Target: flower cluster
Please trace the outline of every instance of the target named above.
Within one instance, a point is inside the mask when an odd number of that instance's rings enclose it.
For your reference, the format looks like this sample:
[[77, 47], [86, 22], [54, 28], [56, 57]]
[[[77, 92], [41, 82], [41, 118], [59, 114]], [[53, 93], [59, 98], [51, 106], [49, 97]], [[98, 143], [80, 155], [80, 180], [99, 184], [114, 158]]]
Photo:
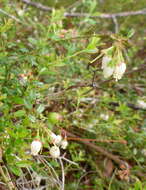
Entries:
[[120, 62], [114, 66], [109, 65], [109, 64], [112, 60], [112, 57], [105, 55], [102, 60], [102, 64], [103, 74], [105, 78], [107, 78], [113, 75], [113, 78], [117, 79], [115, 80], [117, 81], [121, 79], [126, 70], [126, 65], [124, 61]]
[[58, 158], [60, 155], [60, 148], [65, 149], [66, 149], [67, 145], [68, 147], [68, 142], [65, 138], [64, 140], [61, 135], [56, 135], [55, 133], [51, 132], [50, 136], [51, 140], [51, 143], [54, 144], [50, 149], [50, 155], [54, 158]]
[[[65, 149], [66, 149], [68, 145], [68, 141], [65, 139], [63, 139], [61, 135], [57, 135], [52, 132], [50, 134], [51, 143], [54, 145], [50, 148], [50, 154], [52, 157], [53, 158], [58, 158], [60, 155], [60, 148]], [[31, 147], [31, 153], [33, 156], [37, 156], [40, 151], [41, 151], [42, 147], [42, 142], [38, 140], [34, 140], [33, 142], [32, 140]]]

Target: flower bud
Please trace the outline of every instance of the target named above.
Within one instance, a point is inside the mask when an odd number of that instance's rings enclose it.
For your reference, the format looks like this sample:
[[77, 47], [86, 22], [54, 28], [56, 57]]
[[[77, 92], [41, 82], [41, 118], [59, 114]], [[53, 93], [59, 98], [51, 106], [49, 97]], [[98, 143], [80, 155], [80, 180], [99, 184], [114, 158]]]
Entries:
[[54, 158], [58, 158], [60, 155], [60, 151], [59, 147], [55, 146], [52, 146], [50, 149], [50, 155]]
[[66, 140], [62, 140], [61, 144], [61, 148], [63, 149], [67, 149], [66, 148], [68, 145], [68, 141]]
[[62, 115], [58, 114], [60, 113], [54, 112], [50, 112], [48, 116], [48, 119], [50, 123], [55, 124], [56, 124], [60, 121], [62, 121]]
[[38, 154], [42, 147], [42, 143], [38, 140], [34, 140], [31, 144], [31, 154], [34, 156], [38, 155]]

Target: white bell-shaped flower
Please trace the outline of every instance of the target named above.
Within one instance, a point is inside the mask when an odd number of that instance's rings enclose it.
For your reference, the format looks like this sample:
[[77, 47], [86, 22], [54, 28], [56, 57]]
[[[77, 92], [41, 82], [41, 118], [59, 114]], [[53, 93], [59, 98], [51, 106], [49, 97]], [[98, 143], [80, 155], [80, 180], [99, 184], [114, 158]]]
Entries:
[[56, 135], [55, 133], [51, 132], [50, 136], [52, 143], [57, 144], [55, 145], [60, 145], [60, 144], [62, 140], [62, 136], [60, 135]]
[[31, 144], [31, 154], [34, 156], [38, 155], [38, 154], [42, 147], [42, 143], [38, 140], [34, 140]]
[[58, 146], [52, 146], [50, 149], [50, 155], [54, 158], [58, 158], [60, 155], [60, 150]]
[[65, 140], [62, 140], [61, 144], [61, 148], [64, 149], [66, 149], [68, 145], [68, 141], [64, 139]]
[[112, 58], [106, 55], [104, 57], [103, 55], [102, 62], [102, 68], [103, 70], [106, 66], [107, 68], [107, 64], [112, 60]]
[[114, 68], [109, 66], [105, 67], [103, 70], [103, 74], [105, 78], [107, 78], [111, 76], [112, 76], [113, 72], [114, 72]]
[[50, 135], [51, 140], [54, 140], [55, 139], [57, 135], [55, 133], [51, 132]]
[[62, 136], [61, 135], [57, 135], [55, 140], [54, 144], [59, 145], [60, 145], [60, 144], [62, 140]]
[[51, 132], [50, 135], [51, 143], [55, 143], [57, 136], [55, 133]]
[[126, 66], [125, 62], [121, 62], [120, 64], [116, 65], [113, 75], [113, 78], [117, 79], [115, 80], [117, 81], [121, 79], [126, 70]]
[[102, 60], [102, 64], [103, 74], [105, 78], [107, 78], [111, 76], [112, 76], [112, 75], [114, 71], [114, 67], [112, 67], [108, 65], [112, 58], [108, 56], [104, 56]]

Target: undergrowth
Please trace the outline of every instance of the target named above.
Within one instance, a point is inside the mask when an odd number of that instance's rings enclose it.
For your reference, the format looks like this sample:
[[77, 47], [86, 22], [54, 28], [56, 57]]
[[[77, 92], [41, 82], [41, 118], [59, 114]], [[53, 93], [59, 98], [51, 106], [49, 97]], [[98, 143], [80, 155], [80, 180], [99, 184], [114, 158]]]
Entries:
[[[112, 19], [98, 19], [87, 17], [65, 17], [63, 12], [74, 9], [80, 12], [87, 12], [92, 15], [98, 15], [96, 10], [98, 6], [98, 12], [114, 12], [127, 11], [127, 7], [135, 5], [135, 1], [116, 1], [116, 4], [106, 4], [102, 1], [64, 2], [64, 8], [59, 4], [52, 2], [52, 6], [56, 6], [59, 9], [54, 9], [51, 13], [43, 11], [19, 1], [12, 1], [2, 0], [0, 4], [0, 17], [0, 158], [1, 162], [0, 169], [0, 189], [33, 189], [37, 190], [50, 189], [70, 190], [74, 189], [99, 190], [146, 190], [146, 121], [145, 117], [146, 109], [146, 96], [145, 49], [145, 39], [144, 35], [145, 25], [145, 15], [121, 18], [119, 20], [119, 32], [115, 34], [115, 26]], [[103, 75], [103, 69], [101, 68], [103, 56], [114, 56], [110, 66], [114, 67], [119, 59], [126, 63], [126, 71], [117, 82], [112, 76], [106, 80]], [[61, 144], [57, 144], [50, 139], [52, 133], [60, 136], [68, 142], [68, 146], [63, 149]], [[36, 140], [41, 143], [39, 154], [32, 155], [31, 143]], [[54, 158], [50, 152], [51, 146], [57, 146], [61, 152]], [[145, 6], [145, 0], [137, 3], [137, 10]], [[51, 5], [47, 2], [41, 1], [46, 5]]]

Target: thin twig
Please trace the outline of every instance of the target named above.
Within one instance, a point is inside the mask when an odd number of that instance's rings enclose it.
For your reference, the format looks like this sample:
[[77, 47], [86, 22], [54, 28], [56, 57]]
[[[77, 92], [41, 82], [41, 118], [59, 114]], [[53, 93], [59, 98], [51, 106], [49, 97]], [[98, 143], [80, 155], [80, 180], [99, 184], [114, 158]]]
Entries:
[[19, 19], [12, 15], [11, 15], [5, 11], [1, 9], [0, 8], [0, 12], [14, 20], [19, 23], [23, 24]]
[[64, 190], [65, 184], [65, 177], [64, 166], [61, 158], [59, 158], [60, 166], [61, 164], [62, 177], [62, 186], [61, 190]]
[[115, 33], [118, 33], [119, 31], [119, 26], [118, 21], [115, 15], [114, 17], [113, 15], [112, 19], [115, 26]]
[[[143, 108], [135, 104], [128, 103], [125, 105], [128, 105], [126, 106], [135, 110], [146, 110], [146, 108]], [[112, 105], [116, 107], [120, 105], [119, 103], [115, 102], [110, 102], [109, 105]]]
[[29, 0], [22, 0], [22, 2], [37, 8], [42, 10], [45, 11], [52, 11], [53, 9], [53, 8], [46, 6], [42, 5], [41, 3], [33, 2]]
[[11, 188], [17, 190], [17, 189], [13, 181], [13, 180], [10, 175], [8, 168], [4, 165], [5, 166], [3, 166], [6, 172], [7, 177], [9, 181], [7, 182], [10, 184]]
[[[91, 15], [87, 13], [79, 13], [77, 12], [73, 13], [65, 12], [64, 15], [66, 17], [83, 17], [98, 18], [105, 18], [110, 19], [114, 17], [124, 17], [128, 16], [141, 15], [146, 15], [146, 9], [142, 9], [142, 10], [135, 11], [131, 11], [116, 13], [102, 13], [96, 16]], [[37, 8], [44, 11], [52, 11], [54, 8], [42, 5], [41, 3], [33, 2], [29, 0], [22, 0], [22, 2]]]
[[106, 140], [100, 139], [91, 139], [79, 138], [67, 137], [67, 140], [71, 140], [75, 141], [73, 140], [82, 141], [95, 142], [108, 143], [116, 143], [127, 144], [127, 141], [123, 140], [111, 140], [113, 139], [108, 140], [104, 139]]
[[2, 182], [0, 182], [0, 184], [7, 186], [6, 185], [6, 184]]
[[29, 181], [31, 181], [34, 188], [37, 188], [33, 178], [34, 178], [32, 175], [29, 167], [26, 167], [26, 169], [27, 169], [30, 176], [32, 180]]
[[59, 157], [61, 158], [67, 162], [74, 165], [78, 166], [78, 164], [64, 157]]
[[0, 173], [5, 183], [6, 183], [9, 190], [13, 190], [12, 186], [11, 185], [11, 181], [9, 181], [9, 179], [5, 174], [1, 165], [0, 166]]
[[91, 171], [84, 173], [79, 179], [76, 186], [77, 186], [76, 190], [80, 189], [79, 188], [79, 184], [80, 184], [82, 179], [86, 176], [90, 174], [91, 176], [92, 172], [94, 174], [98, 172], [96, 171]]
[[[51, 165], [49, 162], [46, 161], [46, 159], [40, 157], [39, 155], [38, 158], [44, 165], [47, 166], [48, 169], [50, 167], [52, 171], [52, 172], [50, 171], [50, 173], [54, 179], [54, 180], [56, 182], [57, 185], [61, 186], [61, 182], [60, 182], [59, 178], [55, 170]], [[55, 175], [53, 176], [53, 175]], [[54, 176], [56, 176], [54, 177]]]
[[[72, 40], [83, 39], [83, 38], [88, 39], [94, 37], [111, 37], [111, 36], [113, 33], [109, 31], [105, 32], [100, 32], [95, 34], [85, 35], [81, 35], [73, 37], [63, 38], [59, 39], [55, 39], [54, 43], [55, 42], [62, 41]], [[49, 40], [53, 40], [50, 38], [50, 39], [48, 38]]]
[[111, 187], [112, 184], [117, 171], [117, 169], [114, 170], [116, 171], [114, 171], [109, 184], [108, 190], [112, 190]]

